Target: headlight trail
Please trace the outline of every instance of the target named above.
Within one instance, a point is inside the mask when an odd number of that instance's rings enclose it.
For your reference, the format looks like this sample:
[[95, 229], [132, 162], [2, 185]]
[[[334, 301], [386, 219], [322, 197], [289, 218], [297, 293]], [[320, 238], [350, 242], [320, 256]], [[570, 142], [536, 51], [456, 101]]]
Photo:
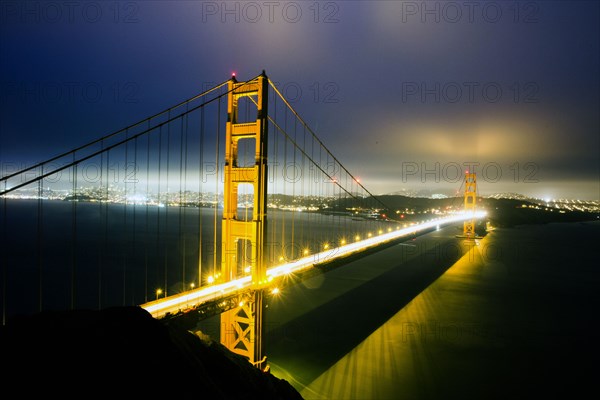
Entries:
[[[447, 217], [433, 219], [425, 222], [389, 232], [337, 247], [333, 247], [321, 252], [304, 257], [288, 263], [269, 268], [266, 273], [269, 281], [280, 276], [301, 272], [317, 265], [330, 262], [336, 259], [366, 250], [393, 240], [441, 225], [446, 225], [471, 219], [479, 219], [486, 216], [485, 210], [473, 213], [460, 213]], [[170, 313], [176, 313], [199, 305], [208, 301], [212, 301], [245, 291], [253, 286], [250, 275], [227, 282], [205, 286], [140, 305], [156, 318], [160, 318]]]

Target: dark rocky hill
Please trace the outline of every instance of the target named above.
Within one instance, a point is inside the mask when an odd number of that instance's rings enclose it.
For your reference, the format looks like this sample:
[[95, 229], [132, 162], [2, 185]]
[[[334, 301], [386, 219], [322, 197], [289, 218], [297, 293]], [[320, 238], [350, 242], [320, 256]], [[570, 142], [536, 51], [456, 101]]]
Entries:
[[126, 396], [137, 399], [276, 399], [302, 399], [299, 393], [287, 382], [254, 367], [244, 358], [232, 353], [219, 343], [212, 341], [201, 334], [195, 334], [177, 325], [168, 324], [156, 319], [140, 307], [124, 307], [93, 311], [44, 312], [14, 318], [0, 329], [0, 351], [3, 367], [2, 386], [5, 393], [12, 392], [15, 398], [39, 395], [62, 398], [119, 398]]

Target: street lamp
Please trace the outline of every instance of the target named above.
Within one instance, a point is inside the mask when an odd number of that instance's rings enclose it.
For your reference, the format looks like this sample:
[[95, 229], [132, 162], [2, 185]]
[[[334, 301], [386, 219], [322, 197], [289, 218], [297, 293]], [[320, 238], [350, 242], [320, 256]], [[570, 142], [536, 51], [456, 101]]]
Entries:
[[162, 294], [162, 288], [161, 290], [160, 288], [156, 290], [156, 300], [158, 300], [159, 295]]

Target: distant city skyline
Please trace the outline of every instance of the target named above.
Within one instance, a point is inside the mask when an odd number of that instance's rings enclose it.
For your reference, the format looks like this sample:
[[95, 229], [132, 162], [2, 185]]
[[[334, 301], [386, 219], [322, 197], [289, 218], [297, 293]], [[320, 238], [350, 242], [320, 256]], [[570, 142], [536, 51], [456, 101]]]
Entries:
[[[166, 172], [161, 173], [161, 179], [153, 172], [148, 180], [145, 175], [145, 165], [142, 165], [144, 173], [140, 173], [140, 165], [136, 168], [134, 162], [129, 162], [126, 169], [123, 163], [116, 163], [108, 168], [104, 165], [101, 172], [99, 166], [94, 164], [85, 165], [78, 170], [77, 186], [87, 187], [112, 185], [143, 191], [147, 188], [154, 192], [199, 191], [201, 187], [203, 192], [222, 191], [224, 175], [222, 163], [216, 170], [213, 162], [205, 165], [205, 172], [199, 175], [197, 170], [186, 171], [186, 180], [179, 186], [179, 171], [170, 171], [168, 181]], [[495, 163], [489, 163], [482, 166], [470, 161], [467, 165], [477, 174], [479, 194], [487, 196], [502, 193], [515, 193], [533, 198], [546, 199], [560, 198], [565, 199], [600, 200], [593, 196], [593, 184], [582, 182], [561, 183], [563, 190], [558, 190], [551, 184], [538, 178], [540, 169], [532, 164], [521, 165], [517, 163], [506, 166]], [[429, 197], [435, 194], [450, 196], [463, 194], [462, 176], [457, 175], [462, 169], [459, 163], [438, 164], [429, 168], [406, 162], [397, 181], [381, 181], [358, 178], [368, 191], [375, 195], [398, 194], [405, 193], [410, 196]], [[274, 163], [270, 163], [268, 186], [275, 193], [285, 193], [285, 186], [290, 193], [295, 186], [301, 191], [310, 192], [310, 178], [308, 184], [301, 181], [302, 176], [292, 179], [286, 179], [283, 169]], [[56, 190], [71, 190], [73, 186], [72, 170], [68, 169], [49, 176], [44, 182], [44, 187]], [[2, 177], [32, 164], [13, 164], [5, 164]], [[38, 170], [33, 170], [6, 185], [8, 188], [36, 176]], [[329, 179], [325, 177], [318, 177], [311, 172], [311, 179], [317, 179], [321, 185]], [[353, 191], [367, 193], [354, 185]], [[591, 187], [592, 192], [584, 190], [586, 186]], [[220, 178], [218, 184], [214, 177]], [[502, 176], [509, 174], [508, 179]]]

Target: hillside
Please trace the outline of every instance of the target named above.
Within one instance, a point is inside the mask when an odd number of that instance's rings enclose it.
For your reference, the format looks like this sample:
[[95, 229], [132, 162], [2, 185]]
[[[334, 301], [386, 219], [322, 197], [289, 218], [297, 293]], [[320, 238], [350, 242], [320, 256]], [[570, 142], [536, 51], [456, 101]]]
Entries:
[[[526, 224], [534, 224], [558, 222], [577, 222], [597, 220], [600, 214], [598, 212], [560, 209], [548, 206], [543, 206], [531, 200], [515, 199], [502, 199], [478, 197], [477, 202], [477, 209], [486, 210], [488, 214], [487, 220], [495, 227], [509, 227]], [[391, 211], [387, 211], [391, 218], [398, 219], [395, 210], [410, 210], [411, 214], [404, 215], [403, 220], [409, 222], [432, 218], [438, 216], [430, 210], [462, 210], [464, 206], [464, 201], [462, 197], [438, 199], [411, 197], [396, 195], [377, 196], [380, 201], [389, 207]]]
[[1, 352], [4, 369], [3, 390], [23, 397], [36, 394], [50, 397], [54, 395], [64, 398], [80, 398], [106, 396], [114, 397], [128, 395], [134, 398], [217, 399], [302, 399], [298, 392], [286, 381], [254, 368], [243, 358], [230, 352], [219, 343], [214, 342], [174, 325], [168, 325], [156, 319], [140, 307], [124, 307], [93, 311], [46, 312], [14, 319], [0, 329]]
[[487, 220], [494, 226], [499, 227], [512, 227], [517, 225], [532, 224], [543, 224], [557, 222], [579, 222], [597, 220], [598, 213], [579, 211], [569, 211], [540, 207], [536, 204], [520, 200], [502, 199], [482, 199], [481, 204], [482, 208], [488, 212], [488, 216]]

